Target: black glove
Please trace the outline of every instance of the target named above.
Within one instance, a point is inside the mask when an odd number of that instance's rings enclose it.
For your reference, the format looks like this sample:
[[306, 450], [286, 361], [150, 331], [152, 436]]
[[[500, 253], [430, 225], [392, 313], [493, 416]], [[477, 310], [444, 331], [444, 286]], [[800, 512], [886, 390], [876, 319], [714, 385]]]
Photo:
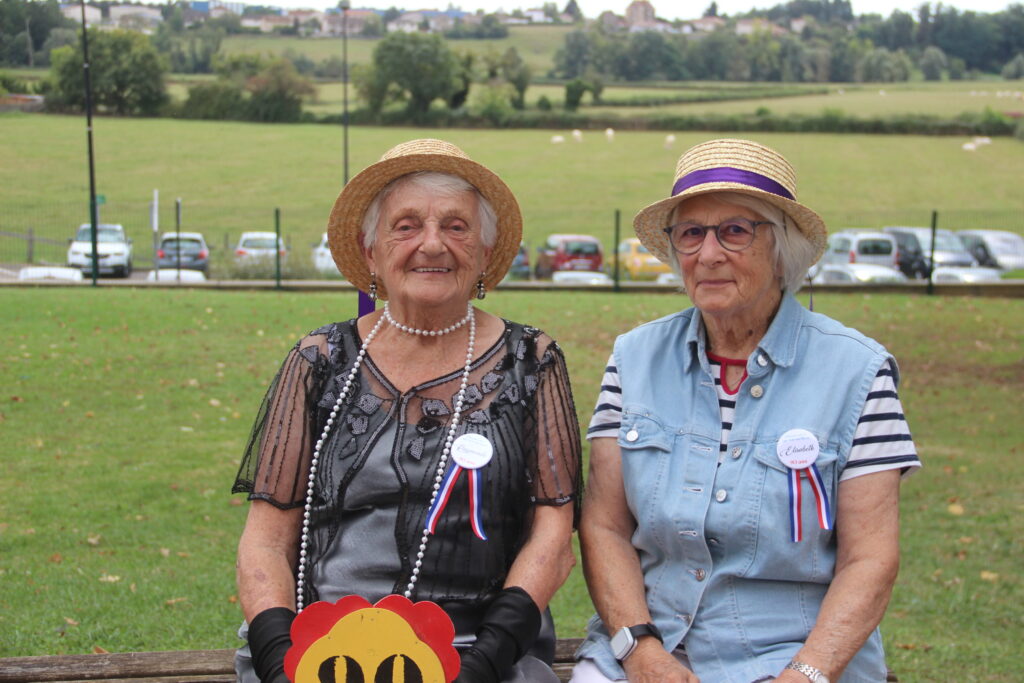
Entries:
[[284, 658], [287, 651], [291, 646], [290, 627], [296, 616], [295, 612], [285, 607], [276, 607], [264, 610], [255, 616], [249, 624], [248, 639], [253, 665], [256, 674], [262, 683], [290, 683], [284, 671]]
[[541, 613], [531, 597], [522, 588], [512, 587], [502, 590], [488, 608], [477, 630], [475, 644], [461, 653], [461, 669], [455, 683], [500, 683], [519, 659], [528, 652], [536, 639], [541, 625]]

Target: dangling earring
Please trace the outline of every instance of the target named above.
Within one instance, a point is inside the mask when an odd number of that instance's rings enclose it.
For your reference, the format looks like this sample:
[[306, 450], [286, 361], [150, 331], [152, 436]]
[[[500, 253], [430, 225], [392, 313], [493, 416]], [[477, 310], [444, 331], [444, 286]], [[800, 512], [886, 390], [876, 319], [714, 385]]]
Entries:
[[377, 289], [376, 274], [371, 272], [371, 281], [369, 289], [368, 295], [371, 301], [376, 302], [377, 300]]
[[476, 293], [476, 298], [480, 300], [484, 299], [486, 295], [486, 292], [484, 284], [483, 279], [486, 274], [485, 272], [482, 272], [478, 281], [476, 285], [477, 292]]

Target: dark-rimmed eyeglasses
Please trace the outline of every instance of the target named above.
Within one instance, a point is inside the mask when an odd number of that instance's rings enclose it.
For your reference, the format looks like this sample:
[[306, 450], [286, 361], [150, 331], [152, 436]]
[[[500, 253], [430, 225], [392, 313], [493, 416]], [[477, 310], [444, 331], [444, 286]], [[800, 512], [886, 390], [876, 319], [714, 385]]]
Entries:
[[726, 250], [736, 252], [741, 251], [749, 247], [754, 240], [756, 227], [760, 225], [771, 225], [772, 221], [754, 221], [744, 218], [730, 218], [717, 225], [702, 225], [692, 222], [683, 222], [672, 225], [663, 229], [667, 235], [674, 250], [683, 255], [692, 255], [700, 250], [709, 231], [714, 233], [720, 245]]

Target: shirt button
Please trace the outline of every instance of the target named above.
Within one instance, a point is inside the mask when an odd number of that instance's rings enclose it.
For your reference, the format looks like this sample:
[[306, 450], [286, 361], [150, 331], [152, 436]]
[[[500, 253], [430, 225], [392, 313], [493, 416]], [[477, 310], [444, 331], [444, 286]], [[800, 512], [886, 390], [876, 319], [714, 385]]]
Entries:
[[759, 354], [757, 357], [756, 361], [759, 366], [764, 367], [766, 366], [768, 362], [766, 358], [763, 354]]
[[715, 497], [716, 501], [720, 502], [724, 502], [728, 495], [725, 489], [720, 489], [716, 492]]
[[629, 442], [634, 442], [638, 439], [639, 435], [635, 429], [631, 429], [626, 435], [626, 440]]
[[731, 452], [731, 456], [733, 459], [737, 459], [741, 456], [742, 452], [742, 449], [738, 447], [734, 447]]
[[699, 568], [695, 572], [695, 576], [698, 581], [703, 581], [706, 575], [705, 569]]
[[764, 390], [761, 385], [755, 385], [750, 388], [750, 395], [754, 398], [759, 398], [763, 396]]
[[691, 619], [690, 615], [688, 614], [679, 614], [678, 613], [677, 618], [687, 624], [689, 624]]

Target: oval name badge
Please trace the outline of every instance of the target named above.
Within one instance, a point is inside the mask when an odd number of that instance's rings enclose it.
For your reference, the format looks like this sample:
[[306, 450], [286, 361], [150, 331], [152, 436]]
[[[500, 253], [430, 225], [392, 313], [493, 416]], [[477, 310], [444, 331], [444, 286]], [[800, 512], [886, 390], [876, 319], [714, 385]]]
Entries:
[[819, 452], [819, 446], [817, 438], [807, 430], [798, 428], [786, 431], [780, 438], [777, 444], [777, 455], [782, 463], [791, 469], [804, 469], [810, 467], [817, 459]]
[[458, 465], [465, 469], [472, 470], [478, 469], [489, 463], [493, 455], [493, 446], [487, 438], [479, 434], [467, 433], [459, 437], [453, 442], [451, 450], [452, 457]]

